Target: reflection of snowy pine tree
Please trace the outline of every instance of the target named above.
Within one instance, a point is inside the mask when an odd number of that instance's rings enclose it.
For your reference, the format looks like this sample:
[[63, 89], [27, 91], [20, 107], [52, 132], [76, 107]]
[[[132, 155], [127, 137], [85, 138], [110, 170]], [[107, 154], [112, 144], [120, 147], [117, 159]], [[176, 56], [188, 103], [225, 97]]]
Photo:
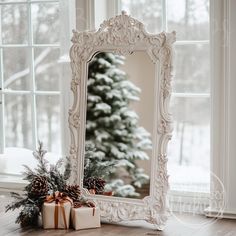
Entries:
[[[116, 196], [131, 197], [138, 196], [134, 187], [139, 187], [148, 182], [149, 177], [144, 173], [143, 169], [137, 167], [136, 160], [148, 160], [149, 158], [145, 151], [151, 148], [150, 134], [142, 127], [138, 127], [138, 115], [133, 111], [129, 107], [130, 102], [139, 100], [138, 94], [140, 93], [140, 89], [135, 86], [131, 81], [127, 80], [126, 73], [117, 67], [124, 63], [124, 57], [119, 56], [111, 53], [99, 53], [90, 61], [89, 70], [87, 109], [86, 140], [87, 144], [91, 142], [94, 144], [97, 150], [103, 157], [104, 161], [116, 161], [116, 170], [104, 178], [109, 184], [106, 185], [107, 190], [112, 188]], [[119, 174], [121, 171], [127, 173], [130, 179], [130, 184], [126, 184], [120, 179]]]

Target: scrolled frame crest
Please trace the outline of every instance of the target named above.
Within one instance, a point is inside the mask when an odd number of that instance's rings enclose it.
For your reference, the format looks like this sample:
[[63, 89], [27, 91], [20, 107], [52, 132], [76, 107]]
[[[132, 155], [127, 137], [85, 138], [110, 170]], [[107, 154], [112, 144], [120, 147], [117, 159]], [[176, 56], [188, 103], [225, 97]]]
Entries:
[[169, 112], [169, 101], [171, 93], [172, 64], [173, 56], [172, 44], [175, 42], [176, 38], [175, 32], [169, 33], [164, 32], [154, 35], [147, 33], [142, 23], [122, 12], [122, 14], [105, 21], [101, 24], [98, 31], [91, 31], [81, 32], [73, 31], [72, 44], [70, 54], [72, 73], [71, 89], [73, 93], [73, 103], [69, 113], [69, 125], [71, 141], [69, 154], [72, 165], [72, 171], [71, 182], [82, 185], [83, 181], [83, 175], [85, 140], [86, 108], [87, 85], [88, 63], [96, 53], [103, 51], [109, 51], [117, 54], [126, 55], [136, 51], [146, 51], [155, 65], [156, 86], [155, 90], [156, 94], [156, 101], [154, 114], [156, 123], [154, 129], [153, 137], [154, 141], [153, 144], [154, 148], [151, 161], [152, 163], [150, 190], [150, 195], [141, 200], [112, 197], [102, 196], [90, 196], [100, 206], [102, 218], [110, 222], [116, 222], [126, 220], [131, 220], [142, 219], [156, 225], [158, 229], [162, 230], [167, 219], [166, 208], [166, 196], [168, 188], [167, 161], [167, 144], [172, 135], [172, 118]]

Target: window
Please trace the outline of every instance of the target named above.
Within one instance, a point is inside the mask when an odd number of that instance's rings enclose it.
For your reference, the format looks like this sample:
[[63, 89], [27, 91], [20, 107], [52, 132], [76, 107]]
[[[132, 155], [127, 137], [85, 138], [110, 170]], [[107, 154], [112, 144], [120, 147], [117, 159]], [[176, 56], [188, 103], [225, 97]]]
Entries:
[[147, 30], [151, 33], [157, 33], [161, 31], [177, 31], [177, 41], [175, 44], [175, 68], [173, 84], [173, 93], [171, 103], [171, 109], [174, 119], [174, 128], [173, 137], [169, 145], [168, 156], [169, 160], [168, 167], [168, 171], [170, 175], [170, 184], [171, 190], [195, 192], [210, 192], [210, 114], [211, 110], [210, 103], [210, 59], [209, 12], [209, 0], [181, 0], [177, 1], [173, 0], [120, 0], [120, 8], [145, 23]]
[[[8, 166], [4, 163], [0, 168], [0, 173], [19, 173], [19, 165], [31, 162], [32, 158], [32, 151], [36, 148], [38, 140], [43, 140], [46, 150], [60, 156], [61, 138], [64, 137], [61, 120], [68, 110], [68, 103], [63, 112], [60, 105], [64, 93], [65, 82], [69, 88], [69, 81], [63, 78], [66, 73], [62, 71], [58, 61], [64, 53], [68, 53], [68, 48], [62, 48], [64, 41], [68, 44], [73, 26], [65, 27], [65, 21], [63, 17], [68, 16], [68, 0], [0, 0], [0, 7], [0, 105], [0, 159], [6, 156], [9, 163], [14, 163], [11, 158], [18, 159], [17, 164]], [[120, 10], [125, 10], [133, 16], [144, 22], [149, 33], [157, 33], [163, 30], [168, 31], [177, 30], [177, 41], [175, 45], [175, 75], [173, 83], [173, 93], [171, 103], [171, 110], [174, 116], [174, 134], [169, 146], [169, 167], [171, 190], [200, 191], [209, 192], [210, 172], [210, 92], [209, 19], [209, 0], [118, 0]], [[81, 19], [84, 12], [79, 7], [77, 12], [82, 13], [78, 18], [77, 27], [86, 19]], [[109, 14], [114, 11], [113, 1], [108, 1]], [[64, 34], [60, 34], [62, 26]], [[68, 117], [64, 117], [65, 124]], [[78, 1], [78, 7], [82, 3]]]
[[54, 158], [58, 158], [61, 153], [61, 108], [60, 104], [61, 96], [61, 74], [59, 62], [58, 62], [61, 55], [60, 30], [60, 12], [60, 4], [59, 0], [20, 0], [16, 1], [6, 0], [1, 0], [0, 3], [0, 107], [0, 158], [4, 159], [4, 165], [1, 164], [0, 173], [8, 173], [19, 174], [21, 170], [21, 164], [32, 164], [32, 150], [36, 150], [38, 139], [44, 143], [45, 149], [54, 154]]

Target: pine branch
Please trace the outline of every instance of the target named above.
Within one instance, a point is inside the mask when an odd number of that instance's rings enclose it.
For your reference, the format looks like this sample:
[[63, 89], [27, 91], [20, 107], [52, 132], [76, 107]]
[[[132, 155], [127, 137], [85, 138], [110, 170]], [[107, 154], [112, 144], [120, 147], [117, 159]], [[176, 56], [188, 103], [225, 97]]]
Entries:
[[104, 178], [104, 177], [109, 175], [113, 170], [113, 169], [117, 162], [115, 160], [111, 161], [105, 161], [104, 159], [104, 155], [100, 155], [98, 154], [102, 152], [97, 152], [95, 146], [89, 142], [86, 142], [85, 149], [85, 155], [84, 174], [84, 179], [86, 179], [90, 177], [97, 177]]
[[64, 162], [63, 158], [60, 158], [55, 165], [55, 169], [60, 169], [62, 166]]
[[22, 195], [21, 195], [18, 193], [14, 192], [10, 192], [11, 197], [16, 199], [21, 200], [23, 199]]
[[70, 178], [71, 174], [71, 167], [72, 169], [71, 164], [71, 160], [70, 162], [69, 157], [66, 157], [66, 161], [64, 173], [64, 178], [66, 181]]
[[36, 226], [38, 223], [38, 217], [40, 214], [40, 210], [35, 204], [27, 203], [23, 208], [16, 219], [16, 223], [20, 223], [23, 227], [30, 225], [32, 226]]
[[28, 199], [26, 199], [28, 198], [24, 199], [18, 201], [12, 202], [13, 203], [7, 205], [5, 208], [6, 209], [5, 212], [8, 212], [10, 210], [14, 210], [19, 208], [23, 206], [27, 203]]
[[66, 184], [66, 180], [65, 180], [63, 175], [62, 175], [58, 169], [52, 169], [49, 174], [49, 183], [50, 183], [53, 190], [54, 191], [62, 191], [64, 187]]
[[45, 150], [43, 150], [43, 143], [39, 141], [39, 145], [38, 150], [36, 150], [33, 154], [35, 158], [38, 162], [37, 169], [36, 167], [36, 172], [39, 174], [44, 174], [48, 173], [48, 169], [47, 167], [49, 162], [44, 158], [44, 155], [48, 152]]
[[29, 166], [25, 165], [22, 166], [26, 169], [25, 170], [23, 173], [24, 178], [22, 179], [30, 181], [36, 176], [36, 174]]

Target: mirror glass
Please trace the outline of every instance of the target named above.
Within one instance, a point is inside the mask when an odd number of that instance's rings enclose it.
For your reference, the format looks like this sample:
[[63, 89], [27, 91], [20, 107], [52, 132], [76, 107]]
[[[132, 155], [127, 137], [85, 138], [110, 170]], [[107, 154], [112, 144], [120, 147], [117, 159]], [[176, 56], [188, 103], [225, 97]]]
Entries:
[[95, 55], [88, 64], [87, 99], [86, 130], [86, 135], [83, 187], [88, 189], [91, 194], [99, 194], [111, 196], [130, 198], [142, 198], [149, 195], [151, 167], [154, 114], [154, 108], [155, 66], [145, 51], [137, 51], [124, 57], [110, 52], [100, 52]]

